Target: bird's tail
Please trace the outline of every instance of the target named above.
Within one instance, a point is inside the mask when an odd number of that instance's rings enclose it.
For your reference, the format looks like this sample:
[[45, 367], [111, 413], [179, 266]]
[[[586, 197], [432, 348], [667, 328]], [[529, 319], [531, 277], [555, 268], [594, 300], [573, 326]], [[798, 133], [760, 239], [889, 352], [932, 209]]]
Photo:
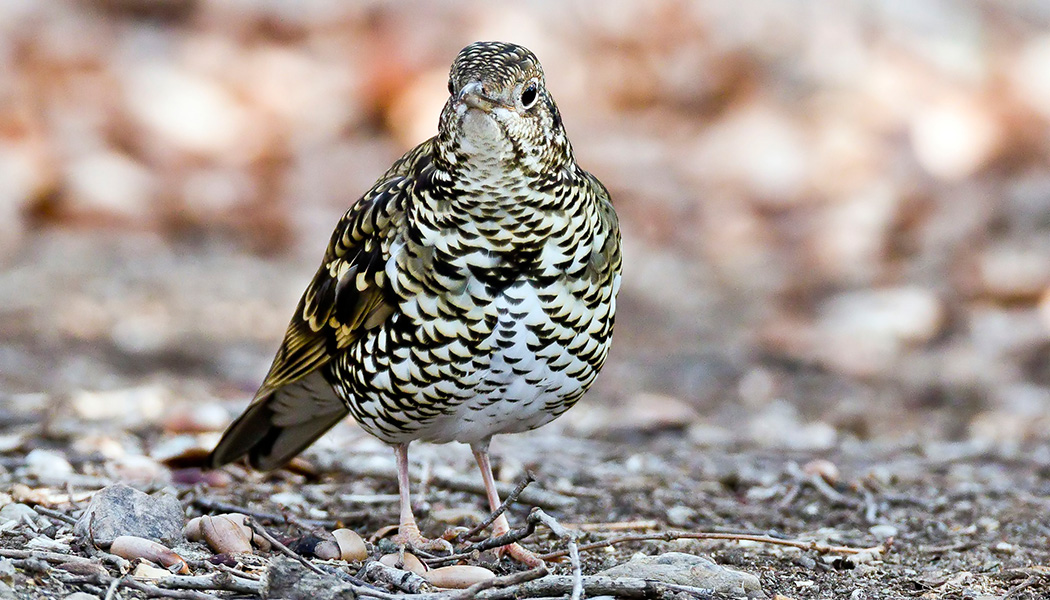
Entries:
[[262, 471], [280, 467], [303, 450], [348, 414], [348, 409], [318, 370], [302, 378], [257, 397], [241, 416], [232, 423], [208, 458], [208, 467], [215, 468], [234, 461], [246, 455], [251, 466]]

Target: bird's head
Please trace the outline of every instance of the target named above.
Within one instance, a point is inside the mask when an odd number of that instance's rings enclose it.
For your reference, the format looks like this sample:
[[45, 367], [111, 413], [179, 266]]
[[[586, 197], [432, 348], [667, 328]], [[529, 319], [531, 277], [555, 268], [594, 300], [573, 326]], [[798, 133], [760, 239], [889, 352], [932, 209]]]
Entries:
[[442, 112], [438, 137], [440, 152], [446, 161], [453, 164], [464, 162], [514, 164], [527, 173], [548, 172], [572, 161], [572, 155], [556, 104], [546, 88], [542, 67], [534, 54], [524, 47], [505, 42], [476, 42], [461, 50], [452, 65], [448, 84], [450, 96]]

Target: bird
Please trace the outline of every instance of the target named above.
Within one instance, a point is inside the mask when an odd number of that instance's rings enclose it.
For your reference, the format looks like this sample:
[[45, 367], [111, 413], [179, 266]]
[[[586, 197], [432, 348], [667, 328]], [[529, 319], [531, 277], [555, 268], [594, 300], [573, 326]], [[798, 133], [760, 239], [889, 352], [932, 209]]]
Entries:
[[[411, 506], [408, 448], [411, 441], [469, 444], [482, 476], [490, 509], [501, 506], [490, 463], [489, 444], [493, 435], [523, 432], [545, 425], [570, 409], [590, 387], [608, 357], [621, 277], [621, 239], [618, 220], [607, 189], [596, 177], [579, 167], [537, 56], [521, 45], [493, 41], [472, 43], [457, 53], [450, 70], [447, 100], [440, 114], [437, 134], [400, 157], [343, 215], [333, 233], [320, 266], [298, 304], [268, 374], [245, 411], [233, 421], [207, 459], [212, 469], [246, 457], [250, 466], [262, 470], [277, 469], [349, 414], [368, 433], [394, 448], [400, 501], [400, 520], [395, 540], [403, 546], [436, 549], [442, 541], [422, 537]], [[532, 566], [543, 562], [516, 543], [498, 549], [498, 553]], [[494, 537], [511, 531], [503, 513], [491, 525]]]

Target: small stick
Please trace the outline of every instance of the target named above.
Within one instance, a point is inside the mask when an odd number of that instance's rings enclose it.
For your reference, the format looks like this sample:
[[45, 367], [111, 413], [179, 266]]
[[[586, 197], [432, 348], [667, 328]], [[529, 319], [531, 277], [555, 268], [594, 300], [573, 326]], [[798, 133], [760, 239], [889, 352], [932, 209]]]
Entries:
[[254, 516], [249, 516], [245, 519], [245, 523], [255, 532], [265, 539], [275, 548], [280, 552], [299, 562], [307, 568], [317, 574], [324, 576], [330, 575], [313, 564], [299, 554], [293, 551], [274, 537], [260, 524], [256, 521]]
[[421, 576], [410, 571], [385, 565], [377, 561], [369, 560], [363, 567], [359, 575], [368, 579], [387, 583], [401, 591], [411, 594], [417, 594], [422, 590], [429, 587], [428, 582]]
[[583, 592], [582, 570], [578, 546], [576, 542], [579, 532], [570, 530], [561, 525], [556, 519], [537, 508], [533, 512], [539, 520], [551, 530], [558, 537], [566, 540], [572, 569], [573, 583], [570, 600], [580, 600]]
[[1009, 589], [1002, 597], [1005, 600], [1012, 598], [1020, 594], [1021, 592], [1037, 583], [1040, 577], [1036, 575], [1032, 575], [1019, 584]]
[[322, 569], [313, 564], [304, 557], [289, 548], [274, 537], [252, 517], [250, 516], [245, 519], [245, 523], [281, 553], [297, 561], [313, 572], [320, 575], [334, 578], [346, 582], [354, 587], [354, 591], [360, 595], [371, 595], [377, 597], [385, 598], [382, 591], [374, 588], [362, 580], [335, 569], [329, 570]]
[[245, 594], [261, 595], [264, 587], [261, 581], [242, 578], [226, 572], [218, 572], [210, 575], [196, 576], [179, 576], [163, 577], [157, 581], [157, 585], [162, 588], [169, 589], [209, 590], [228, 591]]
[[[626, 535], [583, 545], [579, 547], [579, 551], [584, 551], [611, 546], [626, 542], [645, 541], [671, 541], [679, 539], [705, 539], [739, 541], [747, 541], [786, 546], [815, 551], [821, 554], [835, 553], [848, 554], [858, 554], [864, 552], [886, 552], [892, 540], [888, 540], [882, 544], [867, 548], [828, 545], [813, 541], [809, 542], [798, 540], [776, 538], [762, 535], [707, 532], [695, 532], [669, 531], [664, 533]], [[560, 550], [539, 556], [544, 561], [562, 557], [568, 555], [568, 550]]]
[[601, 532], [638, 530], [653, 529], [660, 527], [661, 522], [657, 520], [636, 520], [632, 521], [627, 521], [604, 523], [595, 523], [591, 522], [579, 523], [564, 523], [565, 527], [585, 532], [597, 531]]
[[105, 600], [113, 600], [116, 596], [118, 590], [121, 585], [125, 582], [126, 576], [123, 576], [114, 578], [108, 587], [105, 597]]
[[543, 565], [529, 570], [498, 577], [478, 582], [467, 588], [453, 593], [449, 596], [448, 600], [470, 600], [476, 597], [479, 592], [494, 588], [506, 588], [518, 585], [544, 577], [550, 573]]
[[[534, 487], [521, 492], [520, 501], [528, 505], [539, 506], [551, 509], [560, 509], [575, 505], [577, 501], [575, 497], [566, 496], [550, 490], [540, 489]], [[465, 477], [443, 473], [434, 475], [432, 479], [432, 485], [451, 490], [469, 492], [484, 496], [487, 492], [481, 482]], [[508, 495], [514, 490], [509, 485], [497, 482], [497, 490], [502, 495]]]
[[67, 563], [76, 564], [82, 566], [99, 567], [101, 566], [98, 561], [70, 554], [65, 554], [45, 551], [23, 550], [0, 548], [0, 557], [16, 559], [22, 559], [33, 558], [43, 560], [50, 563]]
[[75, 525], [77, 523], [77, 519], [59, 511], [48, 508], [41, 505], [36, 505], [32, 507], [37, 513], [66, 523]]
[[494, 511], [484, 520], [469, 530], [459, 534], [452, 539], [450, 543], [458, 544], [472, 537], [488, 527], [514, 503], [522, 493], [527, 486], [535, 480], [534, 476], [531, 472], [527, 471], [525, 476], [505, 499], [498, 508]]
[[[216, 512], [239, 513], [261, 520], [269, 521], [280, 525], [293, 523], [289, 517], [278, 513], [254, 510], [233, 504], [204, 497], [197, 497], [192, 500], [192, 504], [204, 510]], [[332, 528], [339, 526], [340, 521], [332, 519], [327, 520], [303, 518], [295, 518], [304, 523], [308, 523], [313, 526]]]

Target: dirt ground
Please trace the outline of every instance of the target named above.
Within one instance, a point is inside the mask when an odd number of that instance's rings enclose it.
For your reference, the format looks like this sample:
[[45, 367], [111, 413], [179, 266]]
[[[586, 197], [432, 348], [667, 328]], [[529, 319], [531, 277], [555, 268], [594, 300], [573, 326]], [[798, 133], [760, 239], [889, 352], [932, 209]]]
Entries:
[[[529, 489], [551, 492], [538, 498], [527, 497], [510, 511], [512, 523], [522, 524], [532, 500], [565, 525], [584, 529], [581, 544], [624, 535], [674, 531], [741, 532], [854, 548], [882, 547], [858, 560], [850, 554], [820, 552], [761, 543], [711, 540], [635, 541], [583, 552], [584, 575], [625, 562], [635, 553], [689, 552], [759, 576], [766, 594], [797, 598], [1044, 598], [1050, 590], [1050, 530], [1046, 518], [1050, 505], [1050, 445], [998, 446], [937, 442], [903, 445], [851, 441], [823, 451], [773, 450], [730, 440], [712, 444], [692, 439], [687, 431], [674, 427], [658, 431], [620, 431], [616, 434], [579, 437], [560, 431], [540, 432], [499, 440], [495, 451], [500, 477], [512, 483], [528, 468], [538, 479]], [[195, 469], [167, 470], [150, 460], [132, 461], [129, 454], [112, 461], [77, 449], [85, 439], [71, 431], [37, 426], [42, 412], [4, 413], [3, 440], [26, 430], [20, 449], [4, 452], [0, 488], [18, 497], [17, 483], [43, 494], [44, 505], [76, 518], [85, 503], [62, 502], [64, 491], [90, 492], [111, 481], [135, 481], [146, 490], [164, 487], [178, 494], [189, 516], [230, 511], [223, 503], [257, 513], [271, 530], [297, 539], [308, 523], [336, 521], [366, 536], [398, 520], [392, 456], [350, 425], [333, 432], [334, 440], [306, 456], [312, 470], [261, 475], [232, 468], [219, 476], [202, 475]], [[483, 497], [465, 490], [463, 481], [479, 483], [466, 448], [421, 446], [413, 452], [417, 468], [416, 505], [425, 533], [438, 536], [449, 526], [483, 518]], [[17, 598], [63, 597], [76, 590], [100, 593], [99, 585], [70, 583], [70, 576], [57, 568], [35, 572], [22, 563], [7, 579]], [[6, 528], [0, 536], [0, 549], [49, 548], [33, 539], [69, 540], [68, 525], [52, 517], [49, 526]], [[158, 448], [186, 436], [149, 425], [122, 435], [145, 448]], [[70, 460], [73, 470], [63, 476], [25, 455], [23, 448], [51, 449]], [[542, 529], [524, 544], [538, 552], [563, 549], [565, 544]], [[502, 574], [522, 568], [484, 555], [472, 561]], [[551, 570], [567, 575], [569, 566], [558, 562]], [[266, 514], [289, 517], [298, 527]], [[202, 544], [194, 545], [203, 557], [210, 554]], [[137, 597], [127, 589], [121, 597]]]
[[[219, 558], [201, 542], [178, 543], [201, 590], [175, 589], [119, 578], [131, 565], [78, 542], [71, 530], [93, 493], [116, 481], [176, 495], [189, 516], [245, 511], [287, 542], [344, 524], [367, 538], [398, 519], [391, 451], [346, 422], [315, 444], [295, 470], [260, 475], [235, 467], [208, 474], [193, 467], [256, 390], [338, 217], [399, 155], [434, 133], [452, 57], [470, 41], [499, 38], [523, 43], [538, 54], [581, 165], [607, 185], [621, 220], [625, 266], [612, 353], [593, 389], [566, 416], [535, 432], [494, 441], [496, 475], [509, 490], [531, 471], [536, 478], [510, 510], [512, 524], [523, 524], [535, 505], [581, 535], [583, 576], [646, 554], [685, 551], [759, 577], [765, 596], [793, 598], [1050, 598], [1050, 209], [1050, 5], [1044, 0], [987, 1], [659, 0], [644, 2], [413, 2], [92, 0], [0, 1], [0, 268], [0, 511], [0, 599], [49, 597], [259, 597], [274, 552]], [[412, 447], [414, 498], [425, 533], [485, 518], [479, 478], [466, 447]], [[568, 595], [565, 585], [527, 588], [504, 577], [528, 571], [483, 552], [467, 561], [494, 569], [502, 586], [457, 598]], [[567, 550], [568, 542], [542, 525], [522, 543], [540, 553]], [[361, 567], [331, 563], [341, 571], [310, 590], [321, 594]], [[698, 538], [697, 531], [764, 535], [761, 541]], [[705, 597], [700, 590], [644, 588], [638, 594]], [[214, 589], [219, 576], [236, 578], [238, 591]], [[556, 575], [569, 576], [572, 563], [552, 563]], [[602, 549], [587, 544], [634, 535]]]
[[[538, 506], [564, 524], [584, 531], [580, 544], [621, 536], [672, 532], [738, 532], [874, 551], [854, 555], [751, 542], [688, 539], [631, 541], [582, 553], [584, 575], [625, 562], [635, 553], [690, 552], [760, 577], [765, 595], [793, 598], [1042, 598], [1050, 592], [1050, 444], [908, 437], [861, 439], [848, 428], [809, 418], [780, 403], [750, 408], [727, 395], [729, 409], [701, 416], [694, 405], [653, 393], [620, 403], [599, 388], [560, 420], [535, 432], [496, 439], [493, 449], [498, 478], [512, 487], [530, 470], [537, 478], [510, 513], [512, 524], [522, 524], [531, 507]], [[24, 291], [41, 291], [39, 301], [5, 323], [11, 335], [4, 346], [7, 387], [0, 413], [0, 505], [19, 498], [77, 518], [91, 493], [118, 480], [149, 491], [163, 489], [177, 494], [189, 515], [253, 511], [270, 530], [297, 540], [314, 524], [329, 529], [342, 524], [367, 537], [398, 519], [393, 453], [347, 421], [308, 450], [298, 469], [261, 475], [236, 467], [212, 474], [190, 467], [247, 400], [273, 341], [248, 339], [236, 322], [216, 320], [236, 343], [173, 343], [132, 348], [118, 336], [76, 340], [67, 335], [40, 335], [39, 322], [67, 322], [69, 309], [105, 323], [104, 303], [92, 309], [85, 298], [112, 298], [142, 314], [168, 313], [168, 334], [179, 340], [191, 299], [219, 307], [233, 292], [220, 281], [241, 278], [266, 286], [277, 274], [297, 270], [295, 262], [256, 261], [239, 254], [175, 255], [167, 245], [132, 236], [115, 242], [88, 232], [46, 235], [33, 247], [40, 269], [15, 274]], [[414, 498], [425, 534], [438, 535], [453, 525], [480, 521], [486, 514], [479, 479], [466, 446], [412, 446]], [[22, 559], [12, 573], [1, 575], [19, 598], [62, 597], [76, 590], [104, 594], [97, 582], [75, 583], [58, 568], [35, 570]], [[51, 549], [90, 557], [72, 538], [69, 525], [52, 514], [36, 529], [9, 524], [0, 531], [0, 550]], [[564, 549], [565, 543], [542, 527], [523, 543], [540, 553]], [[275, 331], [280, 331], [280, 292], [261, 290], [272, 298], [255, 309], [262, 324], [272, 311]], [[522, 569], [484, 554], [471, 561], [503, 574]], [[156, 290], [155, 307], [127, 293], [134, 287]], [[185, 551], [205, 562], [212, 552], [198, 542]], [[53, 280], [70, 281], [62, 295], [42, 293]], [[87, 337], [96, 325], [84, 316], [77, 321]], [[275, 555], [257, 552], [256, 573]], [[551, 569], [567, 575], [570, 565], [556, 562]], [[930, 417], [907, 413], [900, 424]], [[118, 274], [111, 271], [116, 256], [124, 259]], [[142, 595], [124, 587], [122, 597]], [[38, 393], [46, 381], [54, 391]], [[874, 409], [868, 418], [886, 418]]]

